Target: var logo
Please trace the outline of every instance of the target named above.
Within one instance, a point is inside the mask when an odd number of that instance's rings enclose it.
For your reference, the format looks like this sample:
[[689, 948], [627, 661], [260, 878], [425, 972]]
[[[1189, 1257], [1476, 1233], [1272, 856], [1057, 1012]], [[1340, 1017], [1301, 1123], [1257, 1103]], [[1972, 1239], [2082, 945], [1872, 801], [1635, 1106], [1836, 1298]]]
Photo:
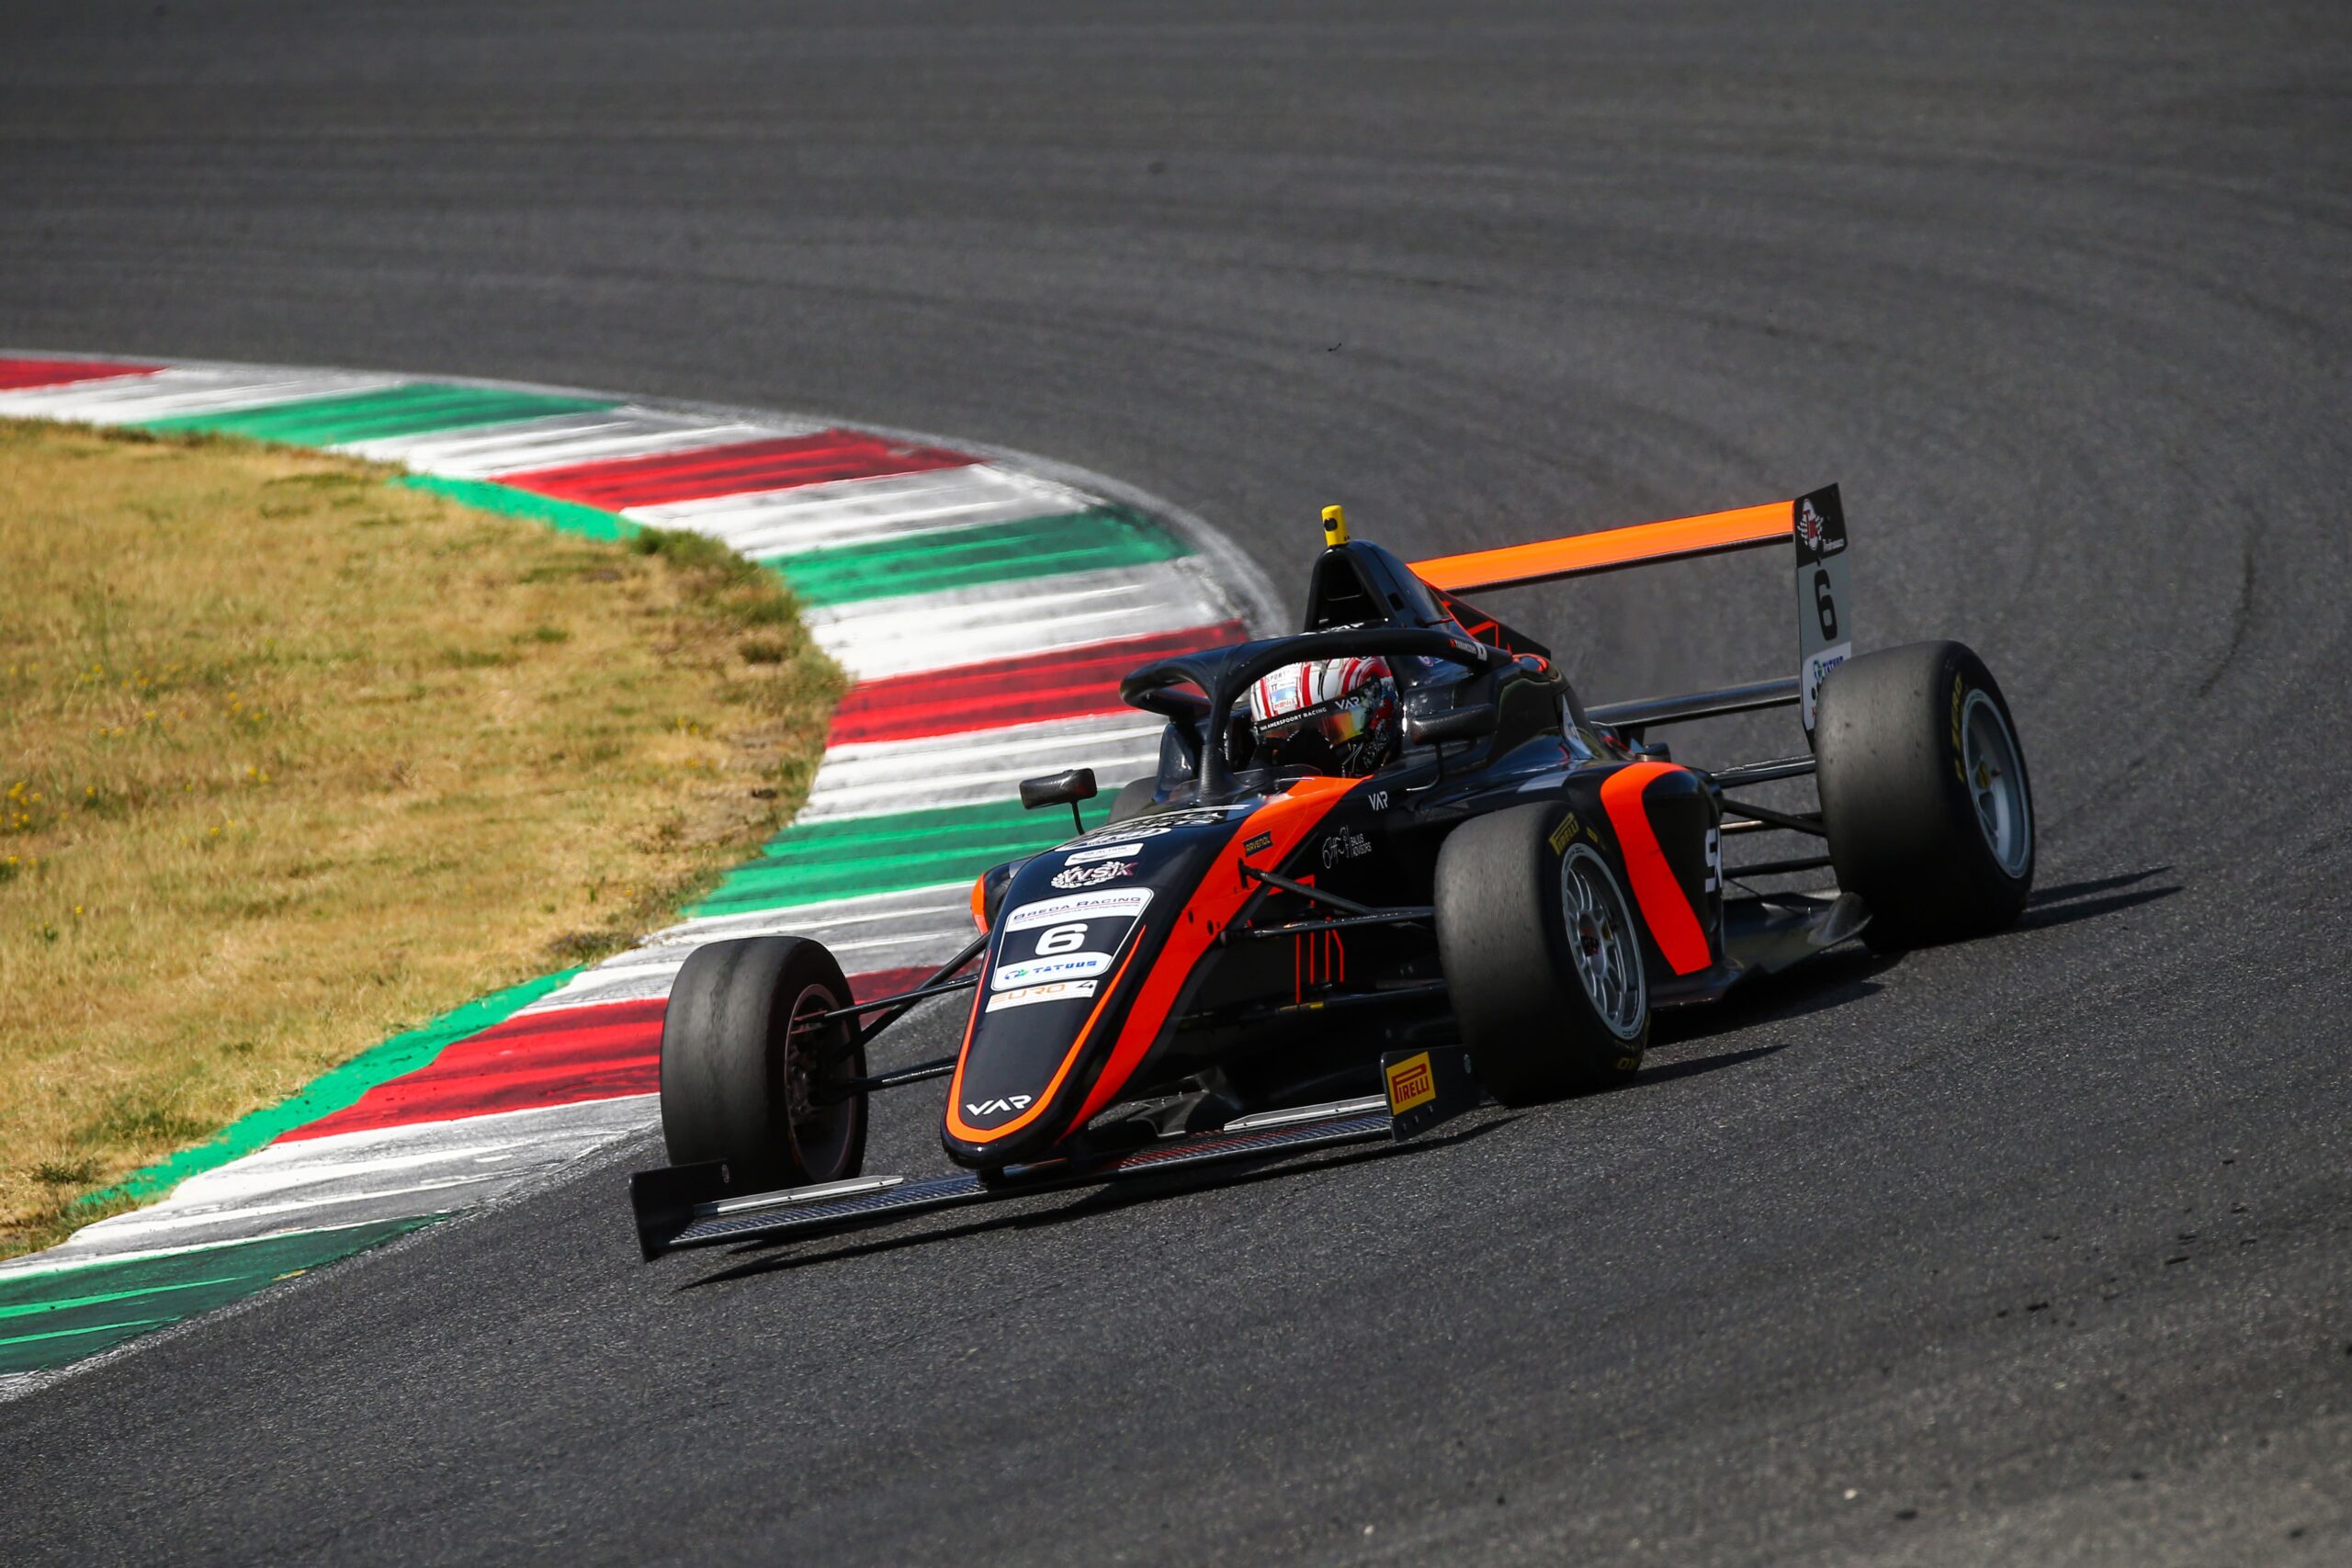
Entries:
[[1023, 1095], [1003, 1097], [978, 1103], [966, 1102], [967, 1114], [975, 1118], [1023, 1110], [1033, 1102], [1033, 1097]]

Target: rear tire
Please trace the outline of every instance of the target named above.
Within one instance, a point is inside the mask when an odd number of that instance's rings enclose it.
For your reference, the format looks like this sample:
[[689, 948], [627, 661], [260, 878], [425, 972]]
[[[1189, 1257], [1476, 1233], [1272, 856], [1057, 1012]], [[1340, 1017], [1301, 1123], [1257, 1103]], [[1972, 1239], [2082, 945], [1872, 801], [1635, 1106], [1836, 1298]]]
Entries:
[[664, 1017], [660, 1069], [662, 1122], [671, 1164], [726, 1161], [738, 1186], [783, 1187], [839, 1180], [860, 1174], [866, 1134], [866, 1096], [824, 1099], [825, 1088], [866, 1076], [863, 1048], [841, 1054], [853, 1036], [848, 1019], [812, 1024], [811, 1017], [849, 1004], [851, 994], [839, 964], [820, 943], [797, 937], [772, 936], [708, 943], [690, 954], [673, 984]]
[[1881, 952], [1984, 935], [2014, 922], [2031, 886], [2036, 850], [2031, 794], [2021, 746], [2000, 688], [1977, 655], [1957, 642], [1927, 642], [1877, 651], [1850, 660], [1832, 672], [1820, 694], [1815, 737], [1819, 793], [1831, 858], [1841, 887], [1860, 895], [1871, 911], [1864, 940]]
[[1475, 1077], [1504, 1105], [1525, 1105], [1623, 1081], [1637, 1070], [1650, 1033], [1650, 1014], [1639, 929], [1615, 869], [1588, 842], [1552, 843], [1566, 809], [1555, 804], [1531, 804], [1464, 822], [1442, 845], [1435, 874], [1435, 923], [1441, 964]]

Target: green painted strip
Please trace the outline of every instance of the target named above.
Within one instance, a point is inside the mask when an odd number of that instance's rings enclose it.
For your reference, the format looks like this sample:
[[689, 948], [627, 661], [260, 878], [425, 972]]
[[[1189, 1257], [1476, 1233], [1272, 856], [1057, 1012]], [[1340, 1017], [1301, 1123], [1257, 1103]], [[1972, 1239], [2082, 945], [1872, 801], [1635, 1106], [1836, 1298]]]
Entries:
[[1127, 508], [1102, 507], [1083, 512], [896, 538], [865, 545], [766, 558], [762, 562], [782, 572], [802, 602], [822, 605], [949, 590], [1080, 571], [1152, 564], [1189, 553], [1182, 543]]
[[85, 1197], [80, 1202], [91, 1204], [125, 1195], [140, 1200], [162, 1194], [187, 1179], [219, 1167], [268, 1145], [283, 1134], [350, 1106], [377, 1085], [429, 1064], [447, 1045], [493, 1026], [580, 973], [577, 967], [514, 986], [466, 1004], [414, 1030], [402, 1032], [322, 1075], [288, 1100], [243, 1117], [203, 1144], [178, 1152], [130, 1176], [119, 1185]]
[[[17, 1348], [44, 1341], [97, 1334], [115, 1334], [126, 1338], [132, 1336], [122, 1331], [135, 1332], [165, 1325], [175, 1320], [170, 1318], [130, 1319], [26, 1335], [0, 1340], [0, 1374], [39, 1370], [38, 1366], [12, 1366], [8, 1364], [8, 1354]], [[65, 1359], [77, 1359], [107, 1347], [102, 1345], [86, 1348], [75, 1347]]]
[[28, 1372], [68, 1363], [164, 1325], [191, 1317], [251, 1295], [283, 1278], [335, 1261], [430, 1224], [440, 1216], [422, 1216], [227, 1244], [144, 1258], [100, 1260], [20, 1275], [0, 1275], [0, 1316], [24, 1331], [0, 1337], [0, 1374]]
[[490, 481], [408, 475], [395, 479], [398, 484], [435, 493], [477, 509], [538, 523], [564, 533], [601, 540], [621, 540], [641, 532], [641, 525], [609, 512]]
[[368, 392], [301, 400], [241, 411], [181, 416], [152, 422], [145, 427], [155, 431], [205, 431], [300, 446], [322, 446], [605, 409], [614, 406], [612, 400], [575, 398], [418, 381]]
[[104, 1291], [95, 1294], [61, 1298], [51, 1301], [21, 1300], [13, 1303], [0, 1300], [0, 1320], [20, 1316], [191, 1289], [224, 1282], [228, 1277], [216, 1277], [120, 1291]]
[[[34, 1371], [78, 1359], [159, 1326], [212, 1311], [302, 1270], [334, 1261], [435, 1221], [430, 1215], [193, 1249], [150, 1258], [65, 1264], [0, 1276], [0, 1326], [23, 1331], [0, 1336], [0, 1375]], [[1069, 836], [1057, 813], [1030, 813], [1011, 801], [788, 827], [688, 915], [795, 906], [967, 880], [991, 864], [1049, 847]], [[1160, 563], [1190, 553], [1181, 543], [1126, 508], [1102, 508], [767, 559], [807, 602], [831, 604]], [[285, 1134], [350, 1106], [375, 1087], [426, 1066], [448, 1044], [493, 1026], [578, 974], [571, 969], [476, 1000], [331, 1070], [283, 1103], [244, 1117], [203, 1145], [176, 1154], [84, 1201], [151, 1197], [265, 1146]], [[296, 400], [242, 412], [152, 422], [150, 429], [218, 432], [294, 445], [326, 446], [611, 408], [613, 401], [415, 382], [373, 392]], [[618, 514], [489, 482], [410, 475], [397, 481], [469, 505], [594, 539], [622, 540], [641, 529]]]
[[[758, 858], [730, 873], [709, 897], [685, 912], [690, 916], [727, 914], [770, 907], [790, 907], [861, 895], [892, 892], [972, 879], [994, 863], [1049, 848], [1074, 835], [1061, 810], [1031, 812], [1012, 800], [790, 826], [765, 845]], [[1098, 819], [1107, 819], [1107, 801], [1097, 811]]]

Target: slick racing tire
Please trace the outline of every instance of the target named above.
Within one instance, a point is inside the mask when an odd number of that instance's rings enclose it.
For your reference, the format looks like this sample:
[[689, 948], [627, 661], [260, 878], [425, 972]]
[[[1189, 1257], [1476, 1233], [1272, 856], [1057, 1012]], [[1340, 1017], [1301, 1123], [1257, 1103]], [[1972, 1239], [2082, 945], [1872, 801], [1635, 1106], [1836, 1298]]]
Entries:
[[1589, 841], [1553, 842], [1566, 809], [1555, 804], [1532, 804], [1464, 822], [1442, 845], [1435, 874], [1434, 913], [1441, 964], [1473, 1072], [1487, 1091], [1507, 1106], [1533, 1103], [1623, 1081], [1637, 1070], [1649, 1038], [1650, 1010], [1639, 930], [1617, 871]]
[[1980, 935], [2007, 927], [2018, 918], [2031, 886], [2036, 850], [2031, 794], [2021, 744], [2000, 689], [1981, 660], [1965, 645], [1942, 640], [1907, 645], [1859, 656], [1832, 671], [1820, 694], [1815, 737], [1819, 794], [1830, 854], [1841, 888], [1860, 895], [1871, 912], [1864, 940], [1882, 953]]
[[660, 1100], [665, 1142], [672, 1165], [727, 1161], [735, 1186], [786, 1187], [838, 1180], [859, 1175], [866, 1137], [866, 1095], [826, 1091], [866, 1075], [863, 1050], [847, 1048], [854, 1036], [848, 1019], [816, 1023], [817, 1016], [848, 1004], [852, 994], [836, 960], [821, 943], [797, 937], [768, 936], [708, 943], [691, 953], [674, 982], [664, 1016], [660, 1068]]

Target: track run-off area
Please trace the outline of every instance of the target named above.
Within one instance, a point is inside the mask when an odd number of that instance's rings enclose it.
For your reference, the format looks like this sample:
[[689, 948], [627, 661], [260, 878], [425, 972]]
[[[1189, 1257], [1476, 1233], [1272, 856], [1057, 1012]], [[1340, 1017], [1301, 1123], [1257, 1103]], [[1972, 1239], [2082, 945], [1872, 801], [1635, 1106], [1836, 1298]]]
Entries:
[[[2010, 933], [1883, 960], [1851, 953], [1719, 1011], [1673, 1018], [1628, 1089], [1520, 1113], [1478, 1112], [1428, 1143], [1133, 1197], [1050, 1199], [816, 1244], [638, 1262], [623, 1189], [659, 1142], [622, 1136], [413, 1234], [137, 1342], [0, 1404], [0, 1508], [10, 1562], [907, 1562], [2336, 1564], [2352, 1556], [2352, 854], [2340, 804], [2352, 737], [2352, 31], [2339, 6], [1899, 8], [1857, 5], [968, 5], [40, 4], [0, 15], [0, 341], [34, 358], [106, 351], [160, 366], [356, 366], [431, 388], [627, 388], [629, 406], [807, 439], [775, 407], [1153, 516], [1136, 494], [1005, 452], [1082, 465], [1215, 524], [1296, 613], [1325, 502], [1410, 559], [1842, 487], [1860, 647], [1952, 636], [1981, 651], [2015, 709], [2040, 816], [2037, 895]], [[1504, 604], [1596, 703], [1791, 673], [1785, 574], [1734, 558], [1527, 592]], [[936, 1098], [878, 1101], [869, 1169], [936, 1169]], [[1778, 719], [1672, 735], [1677, 757], [1709, 764], [1795, 749]], [[952, 670], [1043, 651], [938, 621], [866, 640], [879, 659], [936, 631]], [[715, 506], [620, 486], [533, 492], [548, 510]], [[882, 728], [842, 787], [889, 791], [920, 734]], [[1000, 694], [926, 680], [913, 706], [1006, 725]], [[595, 979], [615, 1016], [660, 989], [652, 947]], [[1192, 550], [1119, 568], [1167, 575], [1208, 547], [1167, 519], [1117, 547]], [[1001, 758], [1005, 780], [1063, 763], [1045, 748]], [[1138, 637], [1256, 613], [1211, 604]]]
[[910, 988], [969, 940], [969, 884], [981, 869], [1068, 836], [1020, 807], [1013, 785], [1043, 765], [1098, 765], [1116, 782], [1154, 767], [1159, 724], [1117, 704], [1116, 677], [1142, 661], [1230, 640], [1267, 615], [1263, 589], [1226, 587], [1185, 536], [1205, 544], [1246, 584], [1249, 568], [1198, 525], [1176, 525], [1001, 457], [783, 416], [666, 407], [595, 394], [287, 367], [0, 355], [0, 414], [159, 433], [216, 433], [304, 446], [402, 466], [406, 482], [479, 507], [598, 538], [650, 526], [697, 531], [785, 575], [816, 638], [853, 679], [807, 800], [792, 824], [672, 925], [619, 956], [480, 998], [379, 1045], [302, 1090], [124, 1182], [150, 1205], [85, 1227], [60, 1247], [0, 1264], [0, 1395], [104, 1350], [463, 1211], [654, 1124], [662, 1007], [677, 966], [704, 941], [772, 933], [810, 935], [837, 953], [861, 999]]

